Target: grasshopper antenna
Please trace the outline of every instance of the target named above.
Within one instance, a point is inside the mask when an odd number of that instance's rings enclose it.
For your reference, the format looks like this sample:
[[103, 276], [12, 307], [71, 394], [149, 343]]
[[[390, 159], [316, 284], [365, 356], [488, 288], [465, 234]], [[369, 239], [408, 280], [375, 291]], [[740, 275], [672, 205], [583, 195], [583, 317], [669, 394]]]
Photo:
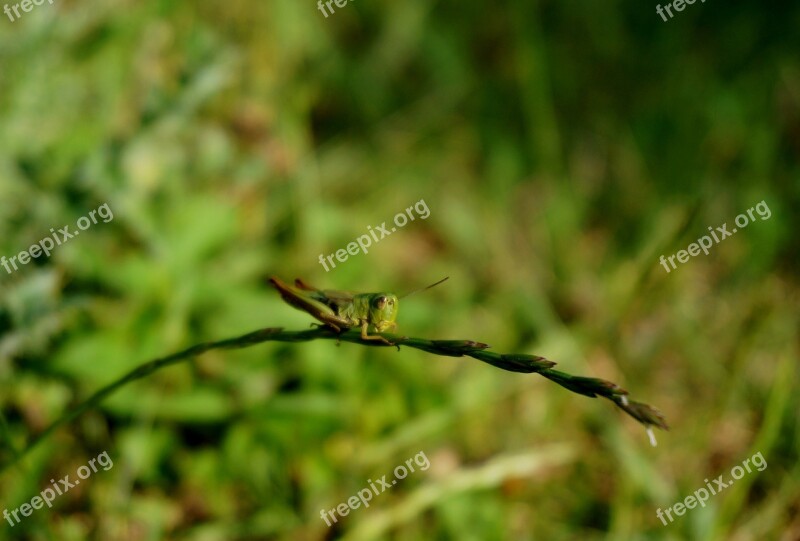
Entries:
[[433, 284], [426, 287], [415, 290], [398, 297], [398, 299], [401, 299], [412, 295], [432, 288], [444, 282], [450, 278], [446, 277], [441, 280]]

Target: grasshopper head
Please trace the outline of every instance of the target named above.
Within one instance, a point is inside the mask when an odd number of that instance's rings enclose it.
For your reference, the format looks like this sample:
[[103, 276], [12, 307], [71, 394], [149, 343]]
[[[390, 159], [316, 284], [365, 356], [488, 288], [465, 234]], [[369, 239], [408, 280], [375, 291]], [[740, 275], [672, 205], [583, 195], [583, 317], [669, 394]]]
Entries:
[[369, 310], [369, 317], [370, 321], [375, 327], [378, 332], [382, 332], [388, 328], [393, 327], [397, 316], [398, 304], [398, 299], [396, 295], [387, 293], [381, 293], [373, 296], [370, 301]]

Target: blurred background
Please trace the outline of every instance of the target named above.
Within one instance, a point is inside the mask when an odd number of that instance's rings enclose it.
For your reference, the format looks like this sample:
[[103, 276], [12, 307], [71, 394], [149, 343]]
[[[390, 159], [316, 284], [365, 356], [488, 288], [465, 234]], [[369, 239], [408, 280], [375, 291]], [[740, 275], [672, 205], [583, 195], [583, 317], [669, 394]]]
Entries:
[[[54, 0], [0, 21], [0, 256], [11, 257], [107, 203], [114, 216], [13, 272], [0, 270], [0, 464], [7, 464], [36, 434], [93, 392], [150, 359], [199, 343], [275, 326], [307, 330], [311, 317], [284, 304], [266, 281], [271, 274], [334, 289], [404, 292], [450, 276], [443, 286], [401, 301], [398, 332], [409, 336], [484, 341], [496, 351], [543, 355], [570, 373], [610, 379], [664, 412], [671, 428], [652, 449], [641, 426], [607, 401], [577, 396], [538, 376], [505, 372], [476, 360], [326, 341], [211, 352], [123, 387], [101, 404], [55, 432], [22, 461], [0, 472], [0, 509], [13, 510], [105, 450], [114, 463], [13, 527], [0, 522], [0, 540], [327, 540], [800, 539], [800, 434], [798, 378], [798, 204], [800, 200], [800, 6], [791, 2], [694, 3], [665, 23], [650, 2], [351, 1], [326, 18], [311, 0], [172, 2]], [[760, 451], [768, 464], [664, 527], [656, 515]], [[334, 252], [423, 199], [431, 212], [326, 273], [318, 256]], [[431, 463], [329, 527], [319, 516], [422, 451]], [[658, 262], [762, 202], [772, 211], [669, 273]]]

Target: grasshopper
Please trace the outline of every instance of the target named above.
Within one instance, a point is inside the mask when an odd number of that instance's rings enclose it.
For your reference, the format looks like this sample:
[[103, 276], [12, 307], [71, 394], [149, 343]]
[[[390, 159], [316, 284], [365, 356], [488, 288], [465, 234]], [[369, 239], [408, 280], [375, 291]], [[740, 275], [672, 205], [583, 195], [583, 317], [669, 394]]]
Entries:
[[395, 345], [381, 335], [368, 335], [368, 329], [371, 324], [378, 333], [396, 327], [399, 299], [421, 291], [429, 289], [446, 281], [449, 277], [424, 288], [400, 296], [390, 293], [356, 293], [332, 290], [320, 290], [297, 278], [293, 287], [273, 276], [269, 280], [278, 291], [285, 302], [298, 309], [307, 312], [315, 318], [338, 333], [353, 327], [360, 327], [362, 339], [366, 341], [380, 341], [388, 345]]

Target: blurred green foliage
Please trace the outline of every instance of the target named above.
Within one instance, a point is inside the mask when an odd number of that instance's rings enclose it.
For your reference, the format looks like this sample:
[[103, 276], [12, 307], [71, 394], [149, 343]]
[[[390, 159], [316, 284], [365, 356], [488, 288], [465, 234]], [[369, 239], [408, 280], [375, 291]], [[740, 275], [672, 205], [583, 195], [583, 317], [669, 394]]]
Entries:
[[[633, 2], [354, 2], [325, 19], [311, 2], [46, 2], [18, 21], [0, 20], [0, 256], [10, 257], [107, 202], [115, 215], [9, 275], [0, 267], [0, 460], [4, 461], [73, 404], [146, 360], [190, 345], [270, 326], [305, 329], [311, 318], [283, 304], [264, 279], [302, 277], [325, 288], [405, 291], [450, 275], [448, 284], [402, 302], [399, 332], [412, 336], [485, 341], [498, 350], [544, 355], [566, 370], [613, 380], [663, 411], [672, 427], [651, 450], [638, 425], [605, 402], [579, 398], [539, 378], [504, 372], [476, 361], [326, 342], [273, 345], [207, 355], [129, 386], [46, 442], [20, 466], [0, 474], [0, 509], [16, 508], [105, 449], [115, 464], [14, 527], [0, 524], [0, 539], [118, 540], [378, 539], [795, 539], [800, 531], [798, 347], [798, 204], [800, 200], [800, 9], [794, 2], [698, 3], [664, 24], [652, 5]], [[655, 515], [760, 450], [770, 465], [664, 528]], [[430, 470], [413, 475], [330, 528], [318, 517], [421, 450], [431, 461]], [[432, 212], [326, 273], [317, 260], [423, 198]], [[772, 213], [668, 274], [657, 262], [764, 199]], [[516, 455], [527, 468], [485, 466], [513, 463]]]

